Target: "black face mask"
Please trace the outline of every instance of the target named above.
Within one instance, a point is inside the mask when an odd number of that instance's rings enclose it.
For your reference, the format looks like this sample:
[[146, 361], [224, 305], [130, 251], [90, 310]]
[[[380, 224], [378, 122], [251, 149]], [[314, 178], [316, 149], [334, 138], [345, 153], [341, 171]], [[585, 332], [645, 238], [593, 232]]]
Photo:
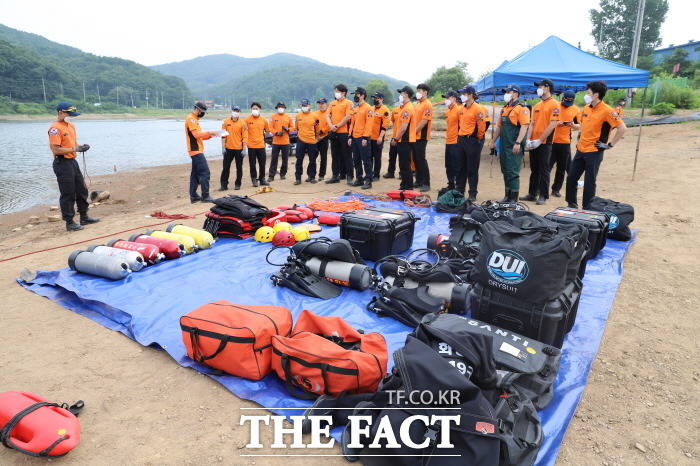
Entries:
[[381, 103], [378, 99], [374, 98], [376, 99], [373, 99], [373, 104], [378, 107], [379, 105], [380, 107]]
[[359, 102], [360, 100], [359, 96], [357, 95], [355, 95], [353, 100], [355, 101], [353, 102]]
[[200, 110], [199, 113], [199, 118], [201, 118], [207, 113], [204, 111]]

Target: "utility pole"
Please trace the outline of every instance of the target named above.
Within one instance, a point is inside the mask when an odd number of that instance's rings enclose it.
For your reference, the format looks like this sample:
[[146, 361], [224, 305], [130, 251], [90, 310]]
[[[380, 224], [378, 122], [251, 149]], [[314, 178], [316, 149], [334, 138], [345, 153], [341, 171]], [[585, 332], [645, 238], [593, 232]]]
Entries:
[[182, 108], [184, 111], [185, 107], [185, 102], [184, 95], [184, 91], [182, 91]]
[[97, 93], [98, 99], [98, 101], [101, 105], [101, 98], [99, 86], [99, 83], [96, 83]]
[[149, 107], [149, 100], [148, 89], [146, 89], [145, 94], [146, 103], [147, 105], [147, 110]]
[[42, 76], [41, 80], [42, 80], [43, 98], [45, 105], [47, 102], [47, 101], [45, 85], [44, 77]]
[[116, 102], [118, 106], [119, 104], [119, 88], [117, 83], [115, 83], [116, 93]]
[[85, 83], [86, 82], [82, 81], [83, 98], [83, 102], [86, 102], [86, 98]]
[[130, 91], [131, 101], [131, 105], [133, 109], [134, 106], [133, 93], [133, 89], [131, 89]]
[[[645, 5], [645, 0], [638, 0], [638, 5], [632, 49], [630, 59], [630, 67], [636, 67], [638, 58], [643, 20]], [[627, 95], [627, 104], [631, 104], [632, 90], [628, 88]]]

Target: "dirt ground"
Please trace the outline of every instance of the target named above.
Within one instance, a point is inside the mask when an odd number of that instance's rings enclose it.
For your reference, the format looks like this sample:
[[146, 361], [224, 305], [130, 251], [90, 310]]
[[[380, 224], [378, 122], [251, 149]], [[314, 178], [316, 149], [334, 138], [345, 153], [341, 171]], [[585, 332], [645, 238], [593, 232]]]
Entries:
[[[698, 337], [700, 322], [697, 279], [699, 251], [696, 245], [700, 214], [700, 126], [696, 123], [644, 128], [636, 180], [631, 177], [637, 129], [630, 130], [624, 142], [606, 154], [599, 176], [599, 195], [634, 204], [639, 236], [625, 263], [625, 272], [583, 400], [568, 430], [558, 458], [558, 465], [699, 464]], [[53, 250], [2, 263], [0, 273], [3, 295], [0, 317], [0, 390], [34, 391], [54, 401], [86, 400], [86, 408], [81, 417], [83, 433], [80, 447], [57, 462], [64, 464], [285, 464], [346, 464], [342, 458], [243, 458], [249, 429], [238, 426], [240, 408], [256, 405], [237, 398], [205, 376], [179, 366], [164, 352], [146, 348], [17, 285], [15, 279], [23, 269], [55, 269], [66, 266], [66, 256], [78, 246]], [[103, 221], [74, 234], [66, 233], [62, 223], [47, 223], [48, 206], [0, 217], [0, 259], [104, 235], [114, 238], [127, 236], [118, 232], [158, 222], [145, 216], [155, 210], [193, 215], [208, 209], [208, 205], [190, 204], [186, 192], [189, 166], [164, 167], [94, 179], [93, 189], [109, 189], [113, 199], [90, 210]], [[292, 187], [292, 178], [272, 183], [277, 192], [256, 197], [265, 205], [306, 201], [345, 192], [345, 185], [306, 184]], [[479, 199], [501, 198], [503, 185], [498, 166], [483, 155]], [[442, 137], [438, 137], [428, 147], [434, 189], [444, 185]], [[0, 464], [39, 464], [36, 460], [2, 448]], [[397, 179], [376, 182], [375, 193], [397, 188]], [[541, 215], [562, 203], [553, 197], [546, 206], [531, 206]], [[214, 187], [220, 171], [220, 161], [210, 163]], [[25, 227], [29, 214], [43, 218], [39, 226]], [[201, 227], [202, 216], [183, 223]], [[520, 182], [527, 181], [529, 170], [524, 168]], [[253, 193], [249, 183], [240, 193]]]

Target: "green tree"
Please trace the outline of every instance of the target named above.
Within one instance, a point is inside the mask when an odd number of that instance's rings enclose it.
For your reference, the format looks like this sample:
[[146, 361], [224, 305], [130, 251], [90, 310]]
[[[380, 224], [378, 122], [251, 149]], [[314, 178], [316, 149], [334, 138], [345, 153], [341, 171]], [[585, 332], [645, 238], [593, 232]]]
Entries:
[[393, 92], [389, 88], [386, 82], [380, 79], [370, 79], [365, 86], [367, 92], [368, 98], [376, 92], [381, 92], [384, 96], [384, 101], [386, 105], [390, 105], [394, 103]]
[[426, 82], [430, 87], [434, 95], [446, 92], [450, 90], [458, 90], [473, 81], [467, 70], [467, 63], [463, 62], [458, 62], [455, 66], [449, 68], [442, 66], [437, 69]]
[[[630, 62], [636, 19], [637, 7], [639, 0], [600, 0], [599, 9], [593, 9], [589, 10], [590, 19], [592, 24], [591, 34], [596, 41], [600, 55], [605, 58], [627, 64]], [[658, 47], [661, 43], [660, 30], [668, 11], [668, 0], [646, 0], [639, 49], [639, 56], [650, 55], [654, 48]]]
[[[675, 76], [682, 77], [693, 78], [696, 69], [699, 69], [700, 62], [697, 61], [693, 62], [687, 59], [688, 55], [687, 51], [679, 48], [679, 49], [674, 50], [672, 54], [665, 57], [659, 65], [654, 70], [656, 75], [661, 72], [671, 74]], [[677, 73], [673, 72], [675, 65], [680, 65]]]

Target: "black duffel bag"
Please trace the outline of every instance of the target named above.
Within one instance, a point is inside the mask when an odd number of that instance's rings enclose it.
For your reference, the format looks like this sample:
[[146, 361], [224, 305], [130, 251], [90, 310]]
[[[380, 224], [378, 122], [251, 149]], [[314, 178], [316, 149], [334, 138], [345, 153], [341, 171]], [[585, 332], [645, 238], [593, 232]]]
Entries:
[[593, 197], [590, 202], [589, 206], [589, 210], [605, 213], [610, 217], [607, 236], [611, 239], [622, 241], [629, 241], [632, 237], [629, 225], [634, 221], [634, 208], [632, 205], [603, 198], [597, 197]]
[[557, 297], [564, 289], [567, 277], [571, 275], [573, 268], [572, 261], [580, 262], [580, 238], [583, 228], [577, 229], [568, 228], [561, 232], [558, 226], [539, 216], [528, 212], [519, 212], [517, 216], [510, 218], [505, 221], [489, 221], [483, 224], [479, 255], [476, 260], [473, 279], [484, 286], [516, 297], [528, 303], [544, 303]]

